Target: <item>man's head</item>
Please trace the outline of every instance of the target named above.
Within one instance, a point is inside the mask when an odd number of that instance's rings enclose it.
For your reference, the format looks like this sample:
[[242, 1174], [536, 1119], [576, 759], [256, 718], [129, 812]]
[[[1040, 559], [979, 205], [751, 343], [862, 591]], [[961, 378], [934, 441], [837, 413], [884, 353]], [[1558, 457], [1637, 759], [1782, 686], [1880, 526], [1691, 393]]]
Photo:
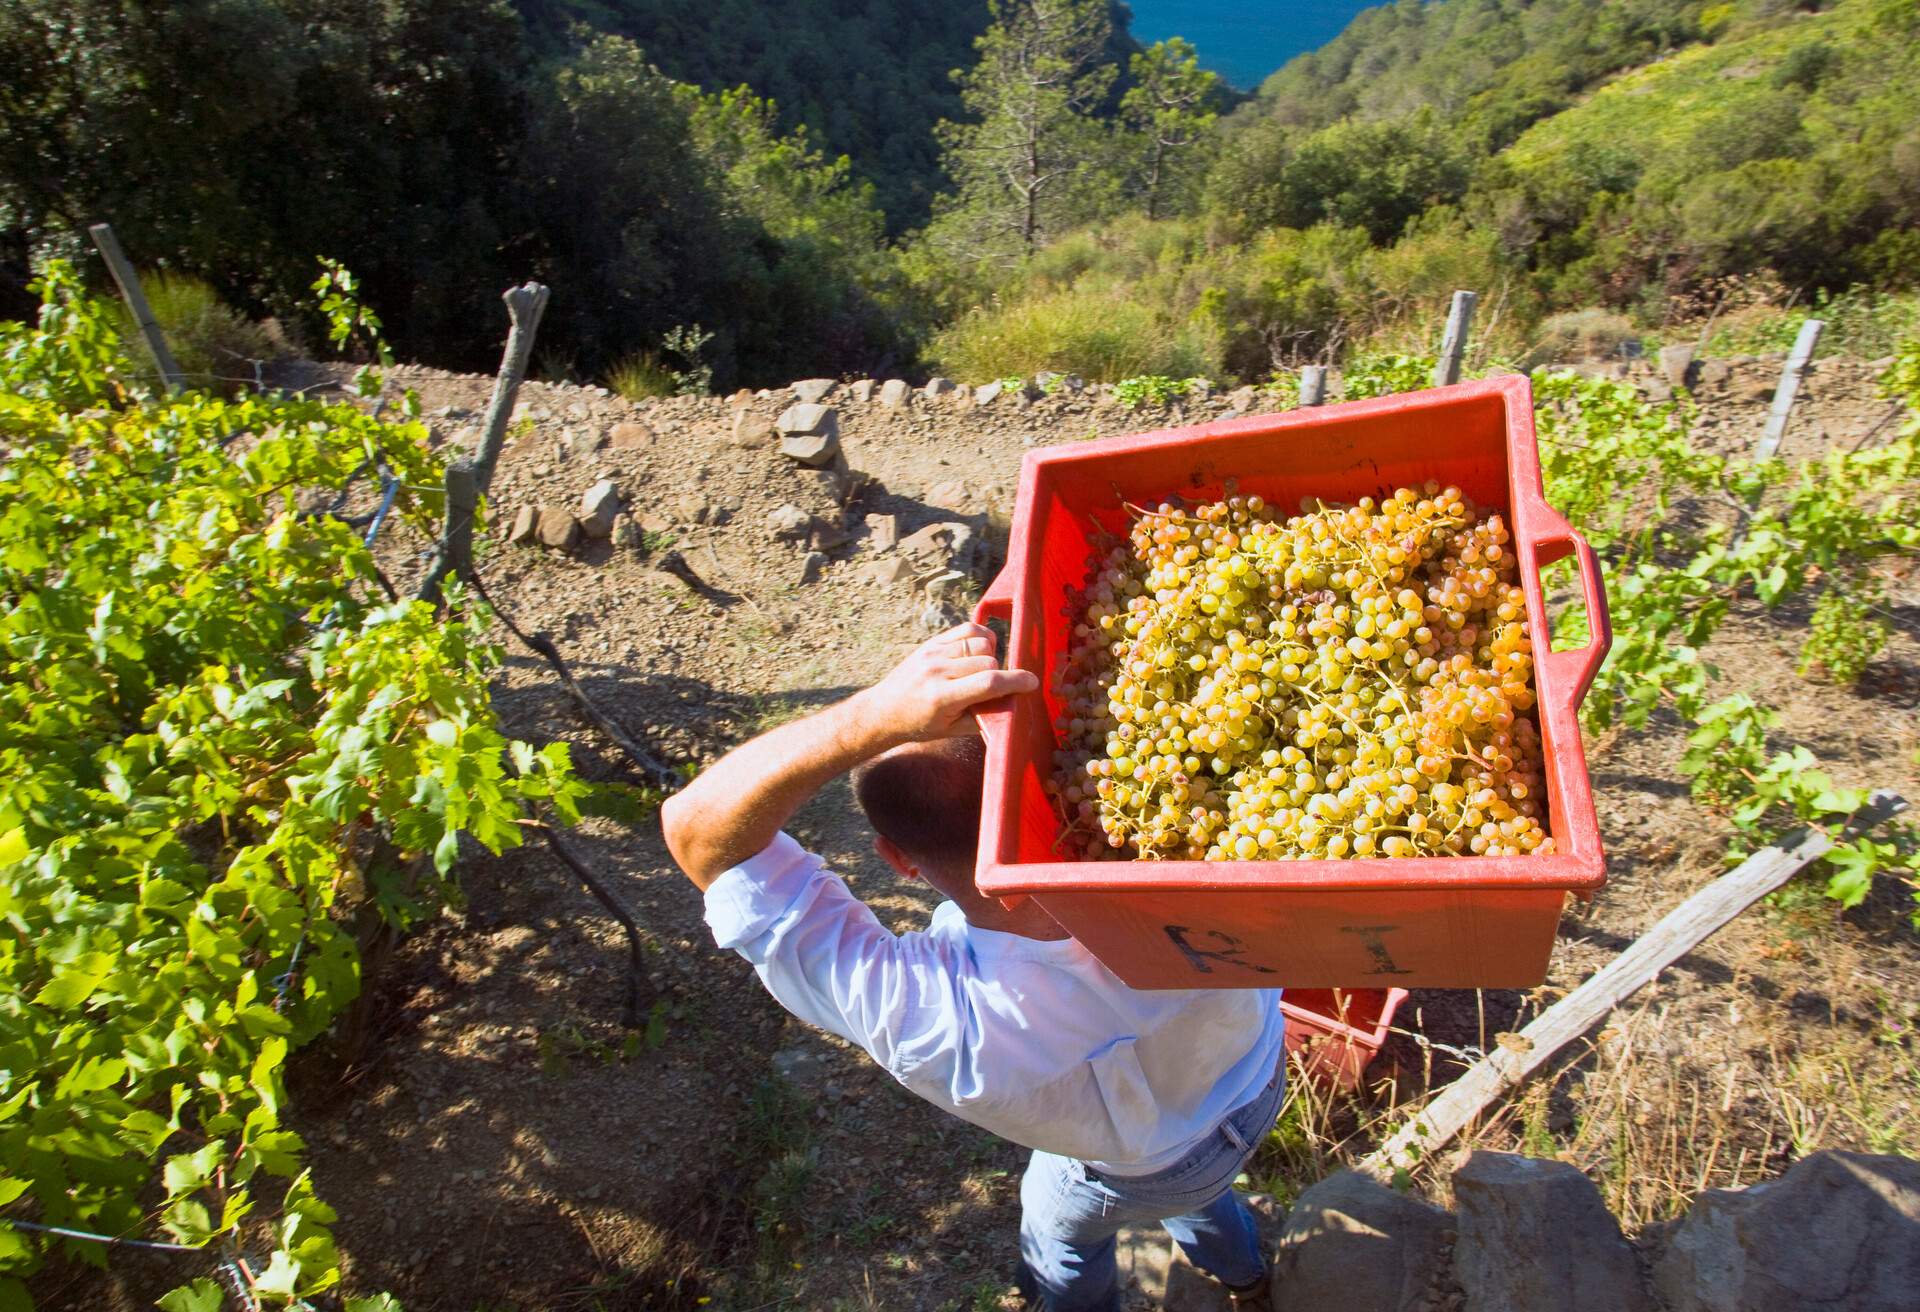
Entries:
[[973, 879], [984, 775], [984, 745], [977, 735], [969, 735], [908, 744], [888, 752], [857, 768], [851, 777], [855, 795], [878, 836], [877, 849], [899, 872], [921, 876], [941, 892], [963, 903], [978, 898]]

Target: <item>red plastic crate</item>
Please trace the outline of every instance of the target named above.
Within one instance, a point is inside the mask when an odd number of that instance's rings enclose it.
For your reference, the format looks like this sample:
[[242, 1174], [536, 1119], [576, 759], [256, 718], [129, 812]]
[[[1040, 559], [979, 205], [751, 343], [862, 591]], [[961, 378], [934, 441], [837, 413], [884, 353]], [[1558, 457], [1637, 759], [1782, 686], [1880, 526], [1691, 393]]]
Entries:
[[[1575, 713], [1611, 641], [1600, 574], [1591, 549], [1543, 499], [1528, 380], [1512, 376], [1370, 400], [1037, 450], [1024, 458], [1006, 564], [975, 613], [1009, 623], [1008, 664], [1040, 675], [1043, 691], [979, 715], [988, 755], [976, 882], [983, 892], [1005, 898], [1030, 896], [1122, 979], [1136, 987], [1528, 987], [1542, 982], [1566, 893], [1588, 895], [1603, 883], [1605, 866]], [[1068, 593], [1086, 582], [1098, 531], [1125, 529], [1124, 501], [1150, 504], [1172, 494], [1205, 501], [1226, 495], [1226, 484], [1289, 508], [1305, 495], [1347, 501], [1431, 479], [1459, 486], [1474, 502], [1507, 515], [1536, 646], [1535, 682], [1554, 854], [1517, 857], [1382, 858], [1278, 862], [1064, 861], [1054, 848], [1062, 820], [1044, 789], [1055, 751], [1053, 675], [1062, 664], [1069, 637]], [[1577, 557], [1593, 640], [1582, 650], [1551, 653], [1538, 571], [1569, 554]]]
[[1341, 1090], [1358, 1089], [1364, 1073], [1386, 1041], [1394, 1015], [1409, 995], [1405, 988], [1385, 989], [1288, 989], [1279, 1006], [1286, 1019], [1285, 1045], [1293, 1066], [1311, 1080]]

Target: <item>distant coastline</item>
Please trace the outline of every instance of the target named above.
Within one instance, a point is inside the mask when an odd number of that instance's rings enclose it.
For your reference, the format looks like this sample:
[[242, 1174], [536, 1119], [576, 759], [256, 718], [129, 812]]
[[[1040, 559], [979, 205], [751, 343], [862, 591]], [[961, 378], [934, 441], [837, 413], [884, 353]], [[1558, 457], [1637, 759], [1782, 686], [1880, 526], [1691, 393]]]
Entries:
[[1339, 34], [1355, 14], [1371, 6], [1370, 0], [1130, 0], [1133, 34], [1144, 45], [1173, 36], [1184, 37], [1196, 46], [1202, 65], [1218, 73], [1238, 89], [1254, 91], [1266, 77], [1297, 54], [1320, 47]]

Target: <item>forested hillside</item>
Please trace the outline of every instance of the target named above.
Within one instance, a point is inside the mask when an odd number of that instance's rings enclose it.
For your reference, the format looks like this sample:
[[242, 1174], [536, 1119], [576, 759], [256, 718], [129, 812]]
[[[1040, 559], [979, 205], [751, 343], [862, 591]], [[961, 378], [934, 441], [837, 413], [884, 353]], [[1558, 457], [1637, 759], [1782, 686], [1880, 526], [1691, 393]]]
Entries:
[[1104, 371], [1108, 361], [1255, 380], [1280, 367], [1417, 341], [1451, 287], [1483, 290], [1482, 347], [1515, 360], [1580, 344], [1584, 350], [1661, 333], [1729, 307], [1763, 309], [1823, 297], [1850, 298], [1884, 350], [1889, 326], [1915, 321], [1914, 300], [1886, 298], [1914, 284], [1920, 253], [1920, 9], [1906, 0], [1739, 0], [1711, 5], [1633, 0], [1406, 0], [1361, 14], [1337, 41], [1280, 69], [1253, 98], [1196, 138], [1186, 158], [1200, 182], [1157, 219], [1124, 198], [1008, 275], [945, 268], [947, 305], [970, 306], [931, 339], [934, 360], [991, 373], [1037, 364]]
[[715, 90], [745, 85], [777, 104], [783, 129], [804, 126], [828, 153], [850, 157], [857, 177], [874, 185], [876, 200], [894, 228], [923, 224], [942, 178], [934, 124], [959, 115], [959, 94], [948, 74], [971, 61], [973, 43], [990, 21], [985, 0], [927, 5], [905, 0], [837, 0], [833, 3], [767, 4], [751, 0], [516, 0], [516, 6], [545, 47], [558, 48], [574, 39], [577, 26], [633, 39], [674, 79]]
[[1568, 339], [1644, 335], [1721, 308], [1908, 289], [1920, 259], [1920, 11], [1910, 0], [1407, 0], [1365, 12], [1332, 44], [1279, 70], [1244, 104], [1177, 38], [1140, 50], [1114, 0], [988, 0], [927, 8], [895, 0], [773, 6], [741, 0], [195, 0], [164, 6], [20, 0], [0, 10], [0, 48], [11, 70], [0, 115], [0, 292], [17, 312], [31, 268], [83, 248], [86, 223], [108, 217], [142, 264], [199, 279], [249, 317], [275, 316], [294, 350], [312, 344], [311, 287], [321, 255], [352, 267], [404, 356], [477, 368], [496, 358], [499, 288], [532, 276], [556, 288], [538, 363], [545, 376], [615, 380], [630, 393], [920, 366], [988, 376], [1057, 367], [1104, 379], [1138, 373], [1262, 380], [1277, 368], [1396, 342], [1456, 285], [1488, 293], [1479, 342], [1515, 358]]

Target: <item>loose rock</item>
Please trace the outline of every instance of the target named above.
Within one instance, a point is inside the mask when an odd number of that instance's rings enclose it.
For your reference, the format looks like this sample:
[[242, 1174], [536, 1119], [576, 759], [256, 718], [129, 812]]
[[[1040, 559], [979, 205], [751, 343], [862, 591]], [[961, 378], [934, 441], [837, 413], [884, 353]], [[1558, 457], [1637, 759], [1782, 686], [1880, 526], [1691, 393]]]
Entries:
[[1664, 379], [1674, 388], [1680, 388], [1688, 385], [1692, 378], [1695, 361], [1695, 351], [1692, 346], [1684, 344], [1671, 344], [1660, 348], [1658, 355], [1659, 368]]
[[592, 454], [607, 445], [607, 438], [604, 433], [587, 429], [567, 429], [560, 439], [560, 450], [563, 459], [580, 459]]
[[945, 521], [926, 526], [900, 541], [897, 547], [901, 553], [924, 570], [936, 569], [966, 572], [971, 571], [976, 545], [976, 535], [971, 526], [959, 521]]
[[534, 538], [538, 526], [539, 512], [535, 506], [523, 505], [517, 509], [507, 539], [510, 545], [524, 543]]
[[898, 516], [894, 514], [874, 514], [868, 516], [866, 521], [869, 534], [869, 542], [875, 552], [885, 552], [891, 550], [899, 540]]
[[1641, 1283], [1638, 1264], [1593, 1183], [1570, 1163], [1476, 1150], [1452, 1178], [1458, 1212], [1458, 1237], [1454, 1252], [1455, 1272], [1466, 1295], [1464, 1312], [1653, 1312]]
[[776, 540], [801, 540], [808, 536], [813, 522], [812, 516], [799, 507], [787, 502], [768, 514], [767, 524]]
[[817, 403], [800, 403], [788, 408], [775, 422], [774, 428], [781, 434], [781, 453], [800, 463], [815, 468], [831, 465], [840, 454], [837, 416], [831, 408]]
[[790, 388], [797, 400], [803, 403], [819, 403], [837, 386], [837, 380], [829, 378], [816, 378], [797, 381]]
[[612, 449], [619, 450], [639, 449], [649, 446], [653, 441], [654, 433], [646, 424], [628, 421], [613, 425], [607, 432], [607, 443]]
[[889, 379], [879, 389], [878, 398], [881, 404], [890, 409], [906, 409], [910, 404], [911, 390], [905, 381], [898, 379]]
[[936, 376], [928, 381], [922, 390], [924, 395], [930, 400], [936, 400], [955, 390], [956, 384], [950, 379]]
[[577, 545], [581, 535], [581, 526], [572, 513], [563, 507], [542, 506], [537, 509], [537, 536], [544, 545], [566, 551]]
[[873, 398], [878, 384], [873, 379], [860, 379], [851, 384], [849, 390], [853, 399], [859, 402], [870, 402]]
[[602, 479], [591, 487], [582, 497], [579, 518], [581, 530], [590, 538], [605, 538], [611, 536], [621, 505], [620, 493], [612, 480]]
[[1003, 385], [999, 380], [978, 386], [974, 390], [974, 401], [977, 406], [985, 406], [997, 399], [1003, 390]]
[[912, 566], [897, 554], [866, 563], [861, 572], [861, 577], [866, 583], [890, 586], [910, 580], [913, 576]]
[[803, 559], [799, 583], [803, 586], [809, 585], [817, 581], [828, 564], [828, 557], [822, 552], [815, 550], [807, 553]]
[[734, 446], [742, 448], [757, 448], [771, 443], [778, 437], [774, 426], [763, 417], [746, 408], [735, 410], [730, 440]]
[[1823, 1149], [1798, 1162], [1782, 1178], [1740, 1190], [1710, 1190], [1702, 1194], [1670, 1236], [1667, 1251], [1655, 1268], [1655, 1286], [1673, 1312], [1890, 1312], [1914, 1308], [1920, 1285], [1920, 1163], [1904, 1158]]
[[1425, 1305], [1434, 1276], [1442, 1267], [1453, 1230], [1453, 1219], [1441, 1209], [1387, 1188], [1358, 1172], [1342, 1171], [1314, 1185], [1302, 1194], [1288, 1215], [1274, 1260], [1275, 1306], [1287, 1308], [1339, 1308], [1346, 1312], [1414, 1312]]

